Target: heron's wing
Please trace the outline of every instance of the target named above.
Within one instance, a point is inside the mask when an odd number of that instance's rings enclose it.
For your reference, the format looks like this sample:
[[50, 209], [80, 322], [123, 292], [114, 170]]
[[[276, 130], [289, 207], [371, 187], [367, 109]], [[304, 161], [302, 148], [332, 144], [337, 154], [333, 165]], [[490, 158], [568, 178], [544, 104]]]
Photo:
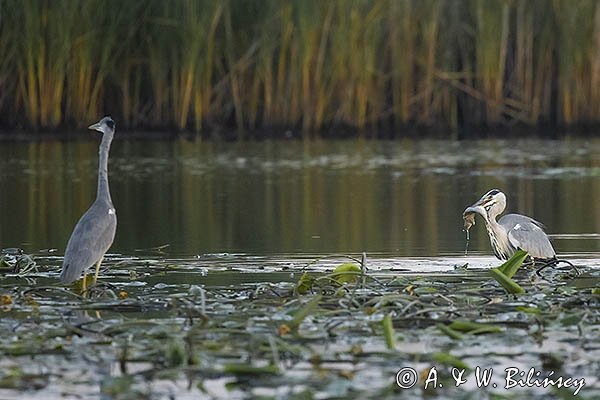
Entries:
[[554, 258], [556, 254], [550, 242], [548, 237], [543, 230], [541, 223], [531, 218], [516, 214], [508, 214], [497, 221], [506, 228], [507, 232], [508, 238], [511, 245], [527, 252], [534, 258]]
[[[113, 208], [105, 205], [94, 203], [80, 219], [75, 228], [67, 245], [61, 275], [61, 280], [65, 283], [69, 283], [79, 278], [83, 271], [97, 262], [106, 252], [113, 242], [116, 229], [116, 215]], [[108, 211], [112, 209], [112, 213]]]

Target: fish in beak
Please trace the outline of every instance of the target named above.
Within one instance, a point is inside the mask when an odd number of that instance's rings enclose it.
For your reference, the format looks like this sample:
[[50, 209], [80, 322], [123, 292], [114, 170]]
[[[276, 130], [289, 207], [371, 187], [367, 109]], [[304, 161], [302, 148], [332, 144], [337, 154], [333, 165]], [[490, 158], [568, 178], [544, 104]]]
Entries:
[[480, 215], [487, 220], [488, 218], [486, 207], [494, 203], [495, 200], [494, 195], [498, 192], [496, 188], [483, 196], [474, 204], [466, 208], [463, 212], [464, 227], [467, 233], [471, 226], [475, 225], [475, 213]]

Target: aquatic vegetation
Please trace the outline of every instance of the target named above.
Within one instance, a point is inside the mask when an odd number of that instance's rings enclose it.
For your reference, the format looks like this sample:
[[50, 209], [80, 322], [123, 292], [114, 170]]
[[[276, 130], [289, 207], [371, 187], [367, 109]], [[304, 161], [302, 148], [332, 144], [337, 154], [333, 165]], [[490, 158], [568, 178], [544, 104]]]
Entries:
[[506, 289], [508, 293], [519, 294], [524, 293], [524, 289], [513, 280], [512, 278], [528, 256], [528, 253], [522, 250], [518, 250], [514, 255], [500, 266], [499, 267], [490, 269], [490, 273], [494, 279]]
[[490, 271], [491, 276], [502, 285], [503, 288], [507, 290], [508, 293], [520, 294], [525, 292], [525, 290], [513, 280], [509, 277], [504, 274], [500, 269], [496, 268], [492, 268]]
[[513, 256], [501, 265], [498, 269], [499, 271], [509, 278], [512, 278], [521, 266], [528, 256], [528, 253], [522, 250], [518, 250]]
[[0, 249], [0, 273], [14, 273], [20, 276], [24, 276], [32, 271], [36, 270], [36, 263], [32, 256], [24, 253], [22, 249], [14, 248], [9, 249]]
[[336, 281], [341, 284], [348, 283], [355, 283], [363, 272], [359, 266], [355, 264], [351, 263], [343, 263], [336, 267], [333, 272], [333, 276]]
[[[453, 386], [452, 367], [464, 371], [464, 379], [474, 379], [476, 368], [493, 368], [496, 374], [514, 365], [587, 380], [581, 394], [590, 398], [598, 396], [596, 355], [600, 325], [600, 302], [597, 295], [600, 275], [597, 269], [583, 268], [578, 277], [565, 270], [549, 270], [541, 280], [534, 271], [522, 270], [513, 276], [526, 291], [517, 297], [492, 282], [487, 269], [453, 270], [450, 265], [446, 274], [417, 271], [400, 273], [381, 267], [378, 257], [362, 258], [366, 278], [340, 284], [333, 279], [333, 270], [346, 260], [342, 257], [327, 257], [308, 263], [304, 258], [290, 258], [257, 270], [256, 259], [228, 255], [207, 260], [168, 260], [161, 256], [130, 258], [125, 262], [106, 259], [109, 266], [102, 284], [86, 299], [56, 284], [58, 273], [56, 259], [35, 255], [38, 270], [31, 270], [24, 279], [11, 272], [0, 276], [0, 294], [10, 299], [10, 307], [0, 308], [0, 327], [13, 333], [0, 337], [0, 352], [4, 355], [0, 372], [0, 393], [11, 395], [27, 390], [40, 394], [57, 392], [82, 395], [100, 392], [109, 398], [156, 397], [189, 394], [197, 398], [218, 398], [272, 396], [283, 393], [288, 398], [322, 398], [336, 395], [423, 398], [435, 393], [441, 396], [480, 396], [483, 391], [475, 385]], [[400, 368], [413, 367], [419, 381], [412, 389], [400, 389], [393, 381]], [[508, 392], [512, 396], [538, 398], [554, 393], [551, 388], [517, 387]], [[423, 389], [432, 367], [436, 367], [442, 387]], [[295, 290], [303, 276], [296, 271], [304, 271], [314, 278], [304, 295]], [[489, 396], [507, 394], [502, 387], [486, 389]]]
[[393, 327], [393, 323], [390, 314], [386, 314], [383, 318], [382, 322], [383, 330], [386, 346], [388, 350], [395, 350], [396, 346], [395, 332]]
[[160, 0], [119, 2], [94, 0], [78, 1], [59, 0], [50, 2], [5, 0], [0, 5], [0, 113], [5, 125], [47, 129], [86, 124], [104, 109], [129, 128], [171, 128], [201, 132], [218, 126], [236, 129], [238, 138], [260, 128], [279, 132], [300, 131], [308, 135], [320, 132], [326, 136], [336, 129], [350, 129], [365, 134], [379, 130], [394, 132], [414, 126], [452, 130], [460, 126], [567, 125], [598, 123], [600, 119], [600, 96], [595, 89], [600, 81], [600, 54], [599, 50], [600, 8], [596, 0], [517, 1], [371, 0], [298, 1], [256, 0], [234, 1], [188, 0], [165, 2]]

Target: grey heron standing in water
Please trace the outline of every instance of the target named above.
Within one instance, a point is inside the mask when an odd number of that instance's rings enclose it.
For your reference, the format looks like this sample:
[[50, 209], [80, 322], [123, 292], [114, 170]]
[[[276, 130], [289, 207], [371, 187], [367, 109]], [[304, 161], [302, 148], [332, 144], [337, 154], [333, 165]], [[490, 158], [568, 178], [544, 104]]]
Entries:
[[60, 280], [66, 285], [76, 280], [84, 273], [82, 288], [85, 293], [86, 287], [86, 271], [90, 266], [95, 265], [96, 269], [93, 283], [97, 282], [100, 266], [105, 254], [112, 244], [115, 236], [117, 221], [116, 212], [111, 199], [108, 180], [108, 156], [115, 129], [115, 124], [111, 117], [107, 116], [87, 128], [103, 133], [99, 151], [99, 161], [97, 195], [95, 201], [79, 220], [73, 231], [66, 248]]
[[[482, 215], [496, 257], [502, 260], [507, 260], [519, 249], [527, 252], [532, 258], [552, 261], [556, 259], [556, 254], [545, 232], [541, 223], [529, 217], [518, 214], [506, 214], [497, 221], [497, 216], [503, 212], [506, 206], [506, 195], [497, 189], [492, 189], [482, 196], [475, 204], [465, 209], [463, 215], [466, 221], [472, 216], [470, 224], [474, 224], [474, 214]], [[467, 230], [471, 226], [466, 223]]]

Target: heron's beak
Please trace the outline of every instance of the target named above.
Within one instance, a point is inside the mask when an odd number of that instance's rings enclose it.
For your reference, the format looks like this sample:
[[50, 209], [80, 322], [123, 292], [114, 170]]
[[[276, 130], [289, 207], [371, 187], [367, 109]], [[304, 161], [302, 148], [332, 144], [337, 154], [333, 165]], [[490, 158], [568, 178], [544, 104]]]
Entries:
[[485, 205], [490, 201], [485, 199], [481, 199], [477, 201], [477, 202], [470, 206], [466, 208], [463, 212], [463, 217], [471, 213], [475, 213], [480, 215], [485, 219], [487, 220], [487, 213], [485, 209]]
[[88, 127], [88, 129], [93, 130], [95, 130], [99, 132], [102, 132], [100, 122], [93, 124]]
[[485, 208], [488, 204], [494, 201], [493, 197], [485, 196], [480, 198], [477, 202], [470, 206], [466, 208], [463, 212], [463, 218], [465, 221], [465, 229], [468, 230], [471, 226], [475, 224], [474, 214], [478, 214], [482, 216], [488, 222], [488, 215]]
[[468, 207], [464, 210], [463, 215], [464, 225], [464, 229], [468, 232], [471, 226], [475, 225], [475, 214], [480, 214], [487, 222], [487, 215], [483, 206], [478, 206], [475, 205]]
[[477, 203], [473, 205], [468, 207], [464, 210], [463, 215], [465, 215], [469, 213], [476, 213], [481, 215], [485, 215], [485, 209], [482, 205], [478, 205]]

